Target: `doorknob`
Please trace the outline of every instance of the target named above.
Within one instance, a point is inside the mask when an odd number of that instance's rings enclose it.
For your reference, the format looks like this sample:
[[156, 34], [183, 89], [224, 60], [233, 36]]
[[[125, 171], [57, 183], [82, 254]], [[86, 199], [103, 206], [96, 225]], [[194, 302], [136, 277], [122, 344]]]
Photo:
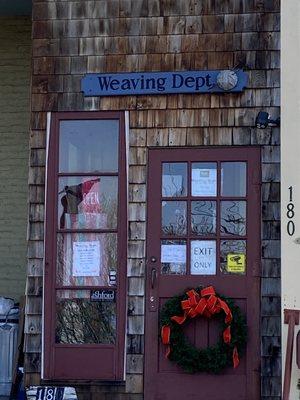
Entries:
[[155, 284], [157, 273], [155, 268], [152, 268], [151, 273], [151, 289], [153, 289]]

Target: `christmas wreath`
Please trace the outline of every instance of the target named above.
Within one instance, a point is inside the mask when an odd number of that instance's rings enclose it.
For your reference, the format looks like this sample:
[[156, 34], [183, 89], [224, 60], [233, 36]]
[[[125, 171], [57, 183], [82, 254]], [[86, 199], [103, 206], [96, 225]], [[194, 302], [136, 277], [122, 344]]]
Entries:
[[[239, 363], [239, 355], [245, 350], [247, 335], [245, 318], [238, 306], [235, 305], [232, 299], [226, 298], [217, 294], [212, 286], [204, 288], [191, 289], [182, 295], [173, 297], [166, 302], [162, 308], [160, 316], [161, 334], [162, 343], [167, 346], [166, 357], [175, 362], [185, 371], [189, 373], [203, 372], [214, 373], [216, 374], [225, 368], [229, 366], [237, 367]], [[198, 349], [190, 343], [183, 333], [183, 326], [185, 322], [198, 316], [202, 316], [208, 319], [215, 315], [219, 320], [222, 327], [222, 333], [219, 341], [216, 345], [208, 347], [204, 349]]]

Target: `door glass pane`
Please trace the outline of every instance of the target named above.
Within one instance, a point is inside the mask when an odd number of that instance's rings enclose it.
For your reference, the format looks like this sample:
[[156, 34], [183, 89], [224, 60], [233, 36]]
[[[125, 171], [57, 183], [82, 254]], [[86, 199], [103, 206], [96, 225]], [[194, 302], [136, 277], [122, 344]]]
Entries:
[[118, 177], [112, 177], [102, 176], [100, 177], [65, 177], [59, 178], [58, 209], [58, 225], [60, 229], [114, 229], [117, 227], [118, 203]]
[[217, 163], [192, 163], [192, 196], [217, 196]]
[[161, 273], [165, 275], [170, 274], [182, 275], [186, 274], [186, 240], [161, 240]]
[[116, 284], [117, 256], [117, 234], [111, 233], [108, 234], [84, 233], [58, 234], [57, 239], [57, 284], [65, 286], [111, 286]]
[[221, 271], [224, 273], [231, 273], [246, 274], [246, 240], [222, 240], [220, 247], [220, 261]]
[[186, 226], [187, 204], [185, 201], [162, 201], [162, 234], [167, 235], [179, 236], [186, 235]]
[[187, 195], [187, 163], [163, 163], [162, 187], [162, 197], [181, 197]]
[[235, 235], [240, 236], [245, 236], [246, 232], [246, 201], [236, 201], [221, 201], [221, 232], [223, 236]]
[[221, 196], [231, 196], [242, 197], [246, 196], [246, 162], [223, 162], [221, 165]]
[[191, 242], [191, 275], [216, 275], [216, 241], [212, 240], [195, 240]]
[[191, 201], [191, 225], [192, 233], [196, 235], [203, 236], [210, 236], [216, 234], [216, 201]]
[[56, 300], [56, 321], [55, 342], [69, 344], [89, 344], [94, 343], [101, 344], [114, 344], [116, 339], [116, 303], [113, 301], [90, 301], [91, 290], [58, 290]]
[[59, 172], [86, 172], [90, 173], [101, 172], [118, 172], [118, 152], [119, 130], [119, 120], [66, 120], [60, 122], [59, 160]]

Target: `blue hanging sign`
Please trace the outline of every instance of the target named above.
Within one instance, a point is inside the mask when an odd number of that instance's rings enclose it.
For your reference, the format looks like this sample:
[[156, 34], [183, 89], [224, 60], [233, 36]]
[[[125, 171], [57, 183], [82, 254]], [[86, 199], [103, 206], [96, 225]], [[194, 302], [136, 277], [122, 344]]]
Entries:
[[211, 71], [154, 72], [103, 74], [89, 74], [85, 75], [81, 82], [81, 88], [85, 96], [103, 96], [134, 95], [167, 94], [178, 93], [214, 93], [241, 92], [247, 84], [247, 74], [242, 70], [213, 70]]

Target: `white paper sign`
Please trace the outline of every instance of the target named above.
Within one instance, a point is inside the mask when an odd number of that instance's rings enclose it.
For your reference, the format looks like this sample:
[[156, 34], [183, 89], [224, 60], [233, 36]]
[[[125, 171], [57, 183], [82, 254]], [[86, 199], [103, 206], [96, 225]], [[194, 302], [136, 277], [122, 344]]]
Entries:
[[216, 275], [216, 241], [191, 241], [191, 275]]
[[186, 245], [162, 245], [161, 248], [161, 262], [164, 263], [185, 263], [186, 261]]
[[192, 196], [216, 196], [217, 192], [217, 169], [202, 169], [198, 168], [196, 169], [192, 169]]
[[89, 241], [87, 242], [73, 242], [73, 276], [87, 277], [96, 276], [100, 275], [100, 241]]
[[163, 175], [162, 188], [162, 195], [166, 197], [172, 197], [176, 195], [178, 195], [177, 196], [181, 194], [183, 190], [183, 179], [182, 175]]

